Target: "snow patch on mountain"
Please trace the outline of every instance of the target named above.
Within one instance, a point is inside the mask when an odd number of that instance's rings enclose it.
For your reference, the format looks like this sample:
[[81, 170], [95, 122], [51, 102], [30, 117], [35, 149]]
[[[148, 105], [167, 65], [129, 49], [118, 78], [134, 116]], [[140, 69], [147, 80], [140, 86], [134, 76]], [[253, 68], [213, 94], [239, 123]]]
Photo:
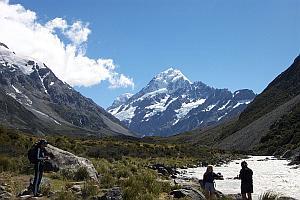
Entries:
[[236, 105], [233, 106], [233, 109], [236, 108], [241, 105], [246, 104], [246, 105], [252, 102], [250, 101], [252, 100], [246, 100], [242, 101], [238, 101]]
[[16, 68], [17, 65], [18, 67], [24, 74], [29, 75], [34, 71], [32, 68], [32, 66], [27, 64], [28, 63], [28, 59], [25, 59], [22, 57], [17, 56], [15, 53], [8, 49], [2, 46], [0, 46], [0, 58], [2, 62], [3, 63], [7, 65], [3, 65], [12, 68]]
[[204, 102], [205, 104], [206, 99], [200, 99], [198, 100], [197, 100], [193, 102], [187, 102], [187, 103], [185, 102], [182, 104], [180, 109], [175, 110], [177, 119], [180, 119], [186, 116], [189, 112], [191, 110], [194, 108], [198, 107], [198, 106], [203, 104]]
[[135, 107], [129, 106], [125, 107], [121, 105], [122, 106], [120, 106], [116, 108], [111, 111], [111, 114], [118, 118], [121, 121], [125, 121], [129, 123], [130, 123], [132, 118], [134, 117], [135, 113], [135, 111], [137, 107]]
[[12, 87], [16, 92], [17, 93], [21, 94], [20, 90], [18, 90], [13, 84]]
[[220, 111], [226, 108], [227, 106], [231, 101], [232, 100], [228, 100], [227, 103], [222, 106], [223, 107], [218, 108], [218, 111]]
[[218, 117], [217, 121], [219, 121], [227, 115], [229, 113], [226, 112], [225, 114], [219, 117]]
[[210, 105], [205, 109], [202, 111], [207, 112], [208, 112], [212, 110], [217, 104], [212, 104], [214, 105]]
[[161, 113], [165, 111], [171, 103], [175, 101], [178, 97], [174, 98], [170, 100], [170, 95], [166, 95], [165, 98], [161, 99], [160, 101], [153, 104], [144, 108], [147, 110], [147, 114], [143, 117], [145, 118], [147, 122], [149, 119], [149, 117], [151, 117], [157, 114], [157, 113]]
[[31, 111], [33, 111], [37, 113], [38, 114], [50, 119], [55, 123], [59, 125], [61, 125], [61, 123], [60, 123], [52, 117], [38, 110], [31, 108]]

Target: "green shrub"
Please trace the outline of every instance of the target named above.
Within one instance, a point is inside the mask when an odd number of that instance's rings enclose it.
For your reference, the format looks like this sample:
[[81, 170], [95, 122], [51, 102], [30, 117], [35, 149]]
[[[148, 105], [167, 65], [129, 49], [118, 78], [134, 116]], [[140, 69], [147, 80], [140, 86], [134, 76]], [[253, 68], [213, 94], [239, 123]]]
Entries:
[[60, 172], [60, 174], [64, 181], [65, 180], [73, 180], [74, 176], [74, 172], [71, 170], [65, 169], [61, 169]]
[[57, 200], [78, 200], [78, 198], [70, 191], [66, 190], [62, 190], [62, 191], [57, 192], [54, 199]]
[[49, 196], [53, 190], [53, 188], [49, 182], [47, 183], [41, 184], [41, 185], [40, 189], [42, 194], [45, 196]]
[[94, 182], [88, 181], [89, 182], [85, 182], [82, 189], [82, 195], [83, 199], [88, 199], [86, 198], [91, 197], [97, 195], [99, 191], [98, 188], [98, 187]]
[[101, 188], [109, 188], [114, 187], [117, 181], [117, 179], [116, 178], [111, 175], [113, 174], [107, 173], [101, 175], [103, 176], [100, 179], [100, 184]]
[[130, 169], [127, 169], [129, 168], [125, 166], [121, 166], [117, 168], [115, 173], [117, 178], [127, 178], [131, 175], [133, 174], [131, 172]]
[[166, 192], [170, 192], [171, 187], [169, 183], [157, 181], [157, 177], [156, 173], [149, 170], [142, 170], [136, 174], [129, 177], [129, 179], [124, 181], [122, 185], [124, 192], [124, 199], [127, 200], [134, 200], [147, 199], [151, 200], [154, 199], [158, 199], [160, 193]]
[[11, 158], [4, 156], [0, 156], [0, 172], [8, 171], [15, 172], [19, 170], [20, 169], [19, 167], [19, 163], [17, 159]]
[[51, 179], [62, 179], [62, 175], [59, 173], [50, 173], [49, 176]]
[[75, 170], [74, 176], [74, 180], [78, 181], [82, 181], [87, 180], [90, 178], [89, 175], [89, 174], [86, 167], [80, 167], [76, 172]]

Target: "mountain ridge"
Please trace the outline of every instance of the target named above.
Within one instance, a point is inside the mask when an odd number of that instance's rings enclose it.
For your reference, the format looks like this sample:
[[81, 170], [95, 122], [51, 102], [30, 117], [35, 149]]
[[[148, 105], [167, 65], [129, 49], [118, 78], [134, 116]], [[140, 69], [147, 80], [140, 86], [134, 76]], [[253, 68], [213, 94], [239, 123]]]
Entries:
[[[44, 126], [33, 126], [29, 123], [24, 127], [16, 123], [12, 117], [10, 122], [6, 121], [9, 126], [15, 126], [28, 129], [28, 131], [41, 134], [50, 133], [62, 134], [65, 132], [69, 134], [89, 134], [101, 136], [106, 135], [113, 135], [124, 134], [133, 135], [120, 123], [121, 122], [91, 100], [85, 97], [75, 90], [68, 84], [58, 79], [55, 75], [44, 63], [23, 57], [17, 55], [4, 44], [0, 43], [0, 86], [2, 90], [1, 95], [10, 97], [20, 105], [14, 108], [21, 107], [37, 117], [35, 120], [37, 124], [44, 124]], [[9, 105], [7, 98], [3, 97], [3, 105]], [[21, 122], [27, 121], [23, 118], [16, 121]], [[1, 118], [5, 120], [7, 116]]]
[[252, 101], [255, 96], [254, 92], [248, 89], [238, 90], [233, 93], [226, 89], [216, 89], [205, 84], [200, 81], [192, 82], [178, 69], [170, 68], [153, 77], [148, 84], [138, 92], [132, 96], [123, 104], [116, 106], [110, 106], [107, 110], [123, 122], [131, 130], [145, 136], [157, 135], [162, 136], [167, 136], [194, 129], [200, 126], [205, 126], [217, 123], [237, 115]]
[[207, 128], [200, 128], [168, 139], [172, 141], [185, 141], [197, 145], [208, 145], [227, 150], [235, 150], [257, 154], [284, 156], [286, 158], [291, 158], [291, 156], [299, 155], [300, 151], [300, 125], [299, 121], [300, 113], [300, 57], [298, 56], [290, 66], [273, 80], [268, 85], [261, 94], [257, 95], [253, 101], [249, 105], [239, 116], [220, 125]]

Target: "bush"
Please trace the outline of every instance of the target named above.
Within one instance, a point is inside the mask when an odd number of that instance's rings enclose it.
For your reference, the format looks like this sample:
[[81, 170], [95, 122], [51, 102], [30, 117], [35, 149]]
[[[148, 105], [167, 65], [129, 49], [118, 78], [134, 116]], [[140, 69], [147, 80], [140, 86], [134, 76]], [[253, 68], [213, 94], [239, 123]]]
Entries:
[[17, 159], [10, 158], [5, 156], [0, 156], [0, 172], [8, 171], [15, 172], [19, 170], [20, 169], [19, 162]]
[[109, 173], [105, 173], [105, 175], [104, 173], [100, 179], [101, 188], [109, 188], [114, 187], [117, 181], [115, 177], [114, 177]]
[[124, 199], [127, 200], [137, 200], [144, 199], [151, 200], [158, 199], [160, 193], [166, 192], [169, 193], [171, 189], [171, 187], [169, 183], [165, 182], [161, 182], [157, 181], [158, 176], [154, 172], [146, 170], [142, 170], [135, 175], [130, 176], [128, 180], [125, 180], [123, 184], [122, 185], [124, 189]]
[[66, 169], [61, 169], [60, 171], [61, 177], [62, 175], [63, 180], [72, 180], [74, 177], [74, 172], [70, 170]]
[[129, 168], [125, 166], [121, 166], [117, 168], [115, 174], [116, 172], [116, 176], [119, 180], [119, 178], [127, 178], [131, 175], [133, 174], [131, 173], [130, 169], [127, 169]]
[[53, 199], [58, 200], [75, 200], [79, 199], [70, 191], [64, 190], [57, 192], [55, 198]]
[[86, 198], [91, 197], [97, 195], [99, 191], [98, 192], [98, 187], [94, 182], [88, 181], [89, 182], [85, 182], [82, 189], [82, 195], [83, 199], [88, 199]]
[[49, 182], [47, 183], [41, 184], [41, 188], [40, 186], [41, 193], [45, 196], [49, 196], [53, 190], [53, 189], [50, 183]]
[[90, 178], [89, 175], [89, 174], [86, 167], [80, 167], [74, 174], [74, 180], [78, 181], [82, 181], [87, 180]]

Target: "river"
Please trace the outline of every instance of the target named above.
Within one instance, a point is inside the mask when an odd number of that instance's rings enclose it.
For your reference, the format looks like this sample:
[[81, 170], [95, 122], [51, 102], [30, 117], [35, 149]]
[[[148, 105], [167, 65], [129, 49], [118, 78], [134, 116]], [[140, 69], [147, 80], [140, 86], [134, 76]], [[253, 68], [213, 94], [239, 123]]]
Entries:
[[[284, 196], [294, 197], [292, 198], [300, 199], [300, 168], [295, 169], [295, 166], [288, 166], [289, 161], [285, 160], [280, 160], [275, 158], [271, 156], [250, 156], [250, 158], [244, 160], [248, 162], [248, 167], [253, 170], [253, 178], [254, 188], [253, 199], [258, 199], [260, 194], [270, 190], [278, 193]], [[216, 180], [216, 189], [220, 191], [225, 194], [235, 194], [240, 193], [240, 180], [234, 179], [239, 173], [241, 160], [234, 160], [227, 164], [218, 167], [214, 167], [214, 172], [216, 173], [220, 172], [224, 177], [225, 180]], [[197, 168], [192, 168], [181, 170], [182, 174], [181, 176], [190, 178], [194, 177], [202, 180], [203, 175], [206, 170], [206, 167], [199, 167]]]

